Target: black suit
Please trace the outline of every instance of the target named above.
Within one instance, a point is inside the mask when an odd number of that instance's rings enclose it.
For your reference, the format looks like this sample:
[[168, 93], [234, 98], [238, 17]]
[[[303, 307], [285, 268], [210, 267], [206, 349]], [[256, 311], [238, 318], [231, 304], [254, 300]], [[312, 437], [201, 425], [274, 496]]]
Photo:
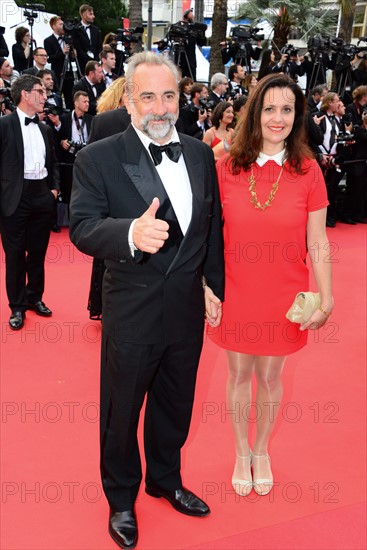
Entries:
[[213, 105], [212, 109], [214, 109], [216, 106], [218, 104], [225, 99], [221, 99], [215, 92], [211, 91], [208, 95], [208, 102], [212, 105]]
[[[67, 204], [69, 204], [72, 184], [73, 166], [75, 160], [75, 155], [70, 153], [61, 147], [60, 142], [66, 139], [70, 141], [72, 140], [72, 112], [68, 112], [60, 117], [61, 127], [58, 132], [54, 131], [55, 139], [58, 145], [58, 154], [60, 162], [61, 190], [62, 201]], [[83, 117], [83, 121], [80, 122], [81, 128], [81, 140], [86, 143], [90, 132], [93, 117], [87, 113]]]
[[[91, 37], [90, 41], [86, 31], [84, 27], [74, 31], [73, 34], [73, 38], [74, 46], [77, 52], [77, 57], [79, 64], [81, 72], [84, 73], [85, 66], [87, 62], [93, 59], [98, 61], [98, 56], [102, 48], [102, 41], [101, 32], [99, 28], [95, 25], [91, 23], [90, 28]], [[92, 58], [87, 55], [88, 50], [92, 52], [94, 57]]]
[[[87, 146], [78, 156], [74, 169], [74, 179], [71, 203], [71, 239], [78, 248], [89, 255], [104, 258], [107, 268], [104, 278], [103, 297], [103, 348], [101, 390], [101, 461], [103, 486], [112, 510], [131, 510], [137, 495], [142, 475], [136, 433], [139, 414], [145, 395], [148, 391], [145, 421], [145, 450], [147, 462], [146, 483], [171, 490], [181, 487], [180, 464], [180, 450], [186, 439], [190, 422], [197, 366], [202, 343], [204, 312], [203, 292], [201, 278], [203, 273], [216, 295], [223, 300], [223, 250], [220, 206], [212, 151], [207, 146], [188, 136], [180, 136], [193, 195], [193, 207], [191, 223], [184, 238], [165, 190], [151, 159], [131, 125], [125, 132]], [[169, 222], [169, 238], [160, 251], [152, 255], [138, 251], [132, 258], [127, 237], [131, 222], [145, 212], [155, 196], [161, 204], [156, 216]]]
[[[64, 68], [65, 59], [65, 55], [61, 47], [59, 42], [53, 34], [44, 40], [44, 47], [47, 52], [49, 61], [51, 65], [51, 68], [55, 73], [57, 80], [58, 89], [61, 85], [61, 80]], [[67, 63], [62, 86], [62, 92], [64, 95], [66, 107], [71, 110], [73, 109], [72, 90], [74, 83], [74, 76], [69, 63]]]
[[97, 96], [94, 95], [92, 87], [84, 75], [79, 81], [75, 83], [72, 92], [73, 97], [76, 91], [84, 91], [88, 94], [89, 100], [89, 108], [88, 113], [94, 116], [96, 113], [97, 104], [97, 100], [106, 88], [104, 81], [94, 86], [97, 92]]
[[[192, 103], [181, 108], [179, 112], [179, 117], [183, 124], [183, 132], [186, 134], [196, 138], [202, 140], [204, 134], [202, 127], [197, 124], [198, 119], [199, 115], [199, 109]], [[204, 122], [204, 130], [208, 129], [206, 122]]]
[[89, 133], [88, 143], [92, 143], [121, 132], [125, 131], [130, 124], [130, 116], [124, 106], [122, 108], [98, 114], [98, 116], [93, 117], [90, 134]]
[[[59, 177], [53, 142], [52, 130], [43, 124], [38, 124], [44, 140], [46, 149], [46, 166], [48, 173], [47, 179], [40, 181], [24, 180], [24, 149], [22, 132], [18, 115], [16, 111], [11, 114], [0, 118], [0, 204], [2, 231], [2, 239], [6, 257], [6, 282], [9, 304], [12, 310], [25, 311], [27, 304], [41, 300], [44, 289], [44, 260], [47, 248], [51, 226], [51, 222], [55, 207], [55, 199], [50, 190], [59, 188]], [[28, 277], [28, 283], [26, 288], [26, 277]]]
[[15, 43], [12, 47], [12, 55], [13, 59], [14, 69], [20, 73], [21, 73], [26, 69], [33, 65], [33, 57], [31, 51], [28, 58], [25, 57], [25, 50], [21, 43]]

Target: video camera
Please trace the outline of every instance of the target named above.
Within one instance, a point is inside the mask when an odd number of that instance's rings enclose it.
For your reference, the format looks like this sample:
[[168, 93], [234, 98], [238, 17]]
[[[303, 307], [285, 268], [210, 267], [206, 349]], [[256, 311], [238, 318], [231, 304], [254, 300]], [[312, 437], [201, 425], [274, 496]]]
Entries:
[[206, 24], [194, 22], [195, 23], [191, 23], [184, 21], [180, 21], [176, 23], [171, 25], [169, 29], [167, 37], [169, 41], [182, 44], [187, 44], [190, 38], [193, 38], [197, 40], [205, 39], [205, 32], [207, 28]]
[[23, 13], [26, 18], [28, 18], [35, 19], [38, 15], [38, 11], [45, 11], [45, 5], [41, 4], [35, 4], [25, 3], [23, 7]]
[[213, 100], [209, 100], [205, 98], [200, 98], [199, 101], [200, 106], [200, 110], [201, 114], [204, 114], [204, 110], [211, 110], [215, 107], [215, 103]]
[[231, 28], [230, 35], [232, 42], [240, 43], [247, 42], [252, 40], [257, 42], [264, 40], [265, 36], [262, 34], [256, 34], [260, 31], [264, 29], [260, 28], [253, 28], [247, 25], [238, 25]]
[[117, 34], [117, 42], [123, 46], [125, 52], [129, 51], [132, 43], [141, 43], [142, 39], [142, 35], [144, 32], [144, 27], [138, 27], [126, 29], [120, 28], [116, 30]]

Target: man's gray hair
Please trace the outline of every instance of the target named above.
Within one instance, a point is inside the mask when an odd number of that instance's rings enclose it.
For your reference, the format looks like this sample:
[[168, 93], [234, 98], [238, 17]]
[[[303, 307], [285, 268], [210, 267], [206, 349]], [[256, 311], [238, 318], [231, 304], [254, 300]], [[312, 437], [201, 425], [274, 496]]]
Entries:
[[212, 90], [218, 87], [218, 86], [223, 80], [227, 81], [227, 78], [225, 74], [220, 72], [213, 75], [212, 74], [211, 83], [211, 88]]
[[126, 79], [126, 83], [130, 82], [132, 79], [135, 71], [138, 66], [142, 64], [148, 64], [161, 66], [164, 65], [168, 67], [174, 76], [177, 83], [179, 79], [178, 71], [176, 66], [173, 62], [168, 59], [163, 55], [158, 55], [153, 52], [145, 51], [134, 54], [129, 60], [128, 63], [128, 67], [125, 75]]

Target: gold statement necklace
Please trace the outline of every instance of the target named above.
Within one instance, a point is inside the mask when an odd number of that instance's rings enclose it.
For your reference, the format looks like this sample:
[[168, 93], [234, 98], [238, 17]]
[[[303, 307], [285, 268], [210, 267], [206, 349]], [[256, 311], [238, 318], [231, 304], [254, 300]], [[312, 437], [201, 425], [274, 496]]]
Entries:
[[284, 165], [283, 164], [277, 179], [273, 184], [269, 195], [267, 199], [264, 204], [261, 204], [258, 199], [256, 189], [256, 180], [254, 176], [253, 169], [253, 165], [251, 168], [251, 175], [247, 178], [250, 184], [249, 189], [251, 197], [250, 199], [255, 208], [257, 208], [263, 211], [267, 208], [270, 207], [273, 200], [278, 190], [279, 184], [280, 179], [283, 172]]

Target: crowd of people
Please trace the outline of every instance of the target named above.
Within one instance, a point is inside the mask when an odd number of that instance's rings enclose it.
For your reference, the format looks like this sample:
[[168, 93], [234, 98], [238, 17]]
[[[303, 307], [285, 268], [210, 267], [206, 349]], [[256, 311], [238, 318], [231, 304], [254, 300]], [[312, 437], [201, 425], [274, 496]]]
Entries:
[[[11, 312], [9, 323], [11, 330], [23, 329], [27, 309], [47, 318], [53, 314], [43, 301], [45, 283], [44, 262], [51, 229], [59, 230], [55, 213], [59, 195], [70, 208], [70, 233], [73, 244], [94, 258], [89, 305], [91, 318], [102, 319], [101, 431], [101, 468], [103, 487], [110, 506], [109, 533], [121, 548], [134, 548], [138, 538], [135, 503], [142, 477], [137, 431], [141, 407], [147, 395], [145, 419], [146, 491], [150, 496], [167, 499], [178, 512], [193, 516], [206, 516], [211, 512], [204, 501], [182, 485], [180, 452], [188, 434], [206, 317], [210, 338], [227, 352], [229, 368], [227, 395], [229, 409], [255, 402], [264, 413], [269, 403], [280, 403], [282, 391], [281, 377], [287, 355], [307, 345], [307, 330], [317, 330], [326, 323], [334, 308], [326, 226], [332, 228], [339, 221], [353, 225], [366, 222], [367, 174], [367, 85], [356, 78], [352, 101], [348, 105], [322, 81], [312, 88], [307, 98], [296, 81], [302, 62], [294, 59], [291, 71], [284, 55], [277, 64], [271, 51], [265, 51], [258, 78], [236, 63], [211, 77], [210, 86], [181, 73], [166, 56], [145, 52], [131, 55], [125, 76], [117, 66], [117, 53], [107, 36], [103, 42], [90, 5], [80, 6], [81, 28], [74, 32], [72, 45], [65, 38], [62, 18], [51, 18], [52, 35], [45, 39], [44, 47], [30, 48], [29, 29], [19, 27], [13, 49], [14, 69], [5, 56], [0, 58], [0, 85], [3, 102], [0, 120], [0, 189], [1, 235], [6, 257], [6, 286]], [[273, 479], [268, 444], [276, 418], [261, 414], [254, 443], [249, 442], [247, 419], [234, 423], [235, 461], [232, 483], [235, 492], [245, 497], [254, 489], [260, 496], [272, 491]], [[307, 251], [316, 242], [318, 250], [310, 259], [319, 294], [319, 304], [298, 327], [284, 316], [298, 292], [308, 291]], [[246, 253], [248, 243], [256, 243], [258, 256], [255, 262]], [[251, 379], [257, 376], [257, 395], [252, 398]], [[340, 194], [339, 183], [346, 174], [346, 191]], [[296, 257], [284, 253], [291, 241]], [[82, 72], [76, 80], [72, 57]]]

